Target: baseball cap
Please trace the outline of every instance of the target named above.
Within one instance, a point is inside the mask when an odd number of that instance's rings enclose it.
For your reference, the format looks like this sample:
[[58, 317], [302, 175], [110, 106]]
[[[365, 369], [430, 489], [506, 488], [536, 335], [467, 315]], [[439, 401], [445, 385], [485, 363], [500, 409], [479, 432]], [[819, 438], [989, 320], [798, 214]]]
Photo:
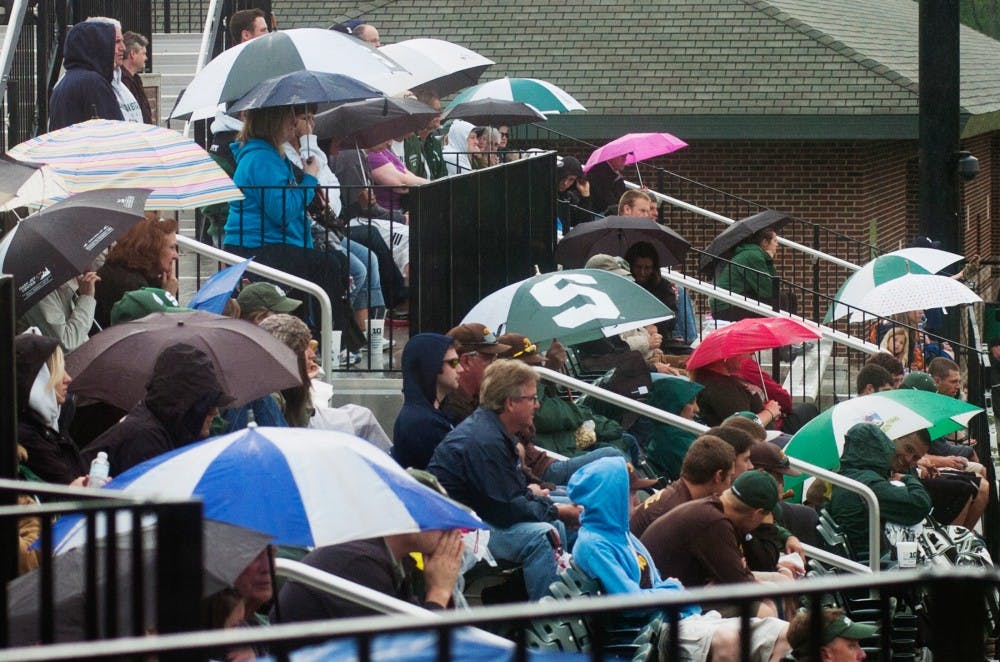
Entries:
[[110, 316], [111, 325], [134, 321], [156, 312], [189, 312], [193, 309], [180, 306], [174, 295], [160, 288], [143, 288], [127, 292], [113, 305]]
[[751, 447], [749, 457], [755, 469], [778, 473], [789, 476], [801, 476], [802, 472], [791, 467], [789, 460], [784, 451], [774, 444], [766, 441], [756, 443]]
[[878, 632], [878, 627], [872, 624], [856, 623], [845, 615], [841, 615], [838, 619], [830, 623], [824, 627], [822, 638], [822, 645], [828, 644], [838, 637], [856, 640], [866, 639], [875, 636]]
[[267, 282], [256, 282], [243, 287], [237, 298], [241, 311], [248, 312], [259, 310], [266, 310], [278, 313], [290, 313], [301, 305], [301, 300], [294, 299], [286, 296], [285, 292], [278, 286]]
[[760, 508], [770, 512], [775, 508], [778, 502], [778, 486], [774, 479], [764, 471], [755, 469], [743, 473], [737, 477], [730, 488], [733, 495], [746, 505], [752, 508]]
[[454, 327], [445, 334], [459, 342], [458, 354], [462, 354], [470, 352], [499, 355], [511, 349], [511, 345], [499, 343], [497, 337], [485, 325], [477, 323], [467, 323]]
[[627, 261], [620, 257], [613, 256], [606, 254], [595, 254], [588, 259], [584, 268], [605, 270], [631, 279], [630, 267]]
[[915, 371], [911, 371], [903, 380], [900, 387], [902, 389], [913, 389], [934, 392], [938, 390], [932, 376], [925, 372]]
[[537, 345], [531, 342], [529, 338], [521, 334], [511, 333], [501, 335], [498, 339], [499, 343], [510, 346], [510, 349], [499, 354], [498, 358], [516, 359], [520, 360], [530, 365], [543, 365], [546, 359], [538, 353]]

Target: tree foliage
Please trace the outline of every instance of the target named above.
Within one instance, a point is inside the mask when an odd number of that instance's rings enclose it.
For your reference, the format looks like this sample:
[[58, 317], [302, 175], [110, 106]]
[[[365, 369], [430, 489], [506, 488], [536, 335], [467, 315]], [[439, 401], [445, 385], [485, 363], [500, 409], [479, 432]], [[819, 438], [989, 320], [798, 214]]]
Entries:
[[961, 22], [995, 39], [1000, 39], [1000, 0], [960, 0]]

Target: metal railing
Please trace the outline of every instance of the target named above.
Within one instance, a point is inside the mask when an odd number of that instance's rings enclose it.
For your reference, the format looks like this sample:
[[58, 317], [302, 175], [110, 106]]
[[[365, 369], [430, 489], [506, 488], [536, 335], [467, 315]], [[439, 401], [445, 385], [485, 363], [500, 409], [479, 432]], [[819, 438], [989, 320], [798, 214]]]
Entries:
[[[537, 366], [533, 368], [541, 378], [572, 389], [621, 408], [695, 434], [702, 434], [708, 431], [709, 427], [696, 422], [568, 376], [544, 367]], [[793, 466], [809, 474], [825, 480], [844, 489], [859, 495], [868, 507], [869, 518], [868, 525], [868, 538], [871, 552], [868, 566], [873, 574], [879, 572], [879, 560], [881, 544], [881, 528], [877, 498], [870, 488], [856, 481], [819, 467], [794, 458], [788, 458]]]
[[[813, 607], [828, 603], [829, 596], [874, 591], [878, 596], [867, 604], [880, 626], [878, 647], [885, 652], [893, 649], [892, 609], [898, 595], [918, 590], [925, 594], [933, 618], [923, 619], [925, 636], [936, 659], [955, 660], [984, 659], [986, 651], [983, 634], [987, 628], [987, 612], [982, 605], [1000, 583], [1000, 573], [994, 570], [959, 568], [885, 572], [875, 577], [868, 575], [826, 577], [779, 584], [744, 583], [693, 589], [673, 593], [655, 592], [536, 603], [521, 603], [438, 613], [432, 625], [406, 614], [284, 624], [261, 627], [125, 638], [107, 641], [0, 650], [0, 660], [38, 661], [140, 658], [155, 656], [205, 657], [211, 652], [250, 645], [265, 646], [282, 661], [292, 649], [336, 639], [354, 639], [358, 659], [370, 659], [375, 638], [398, 633], [432, 630], [436, 634], [433, 646], [439, 661], [452, 660], [450, 633], [459, 628], [474, 626], [513, 631], [513, 642], [509, 644], [515, 660], [528, 660], [526, 629], [535, 621], [585, 619], [594, 626], [591, 659], [600, 661], [608, 657], [600, 646], [607, 634], [599, 625], [608, 623], [608, 616], [644, 611], [664, 613], [663, 622], [672, 625], [663, 649], [678, 652], [679, 611], [693, 604], [711, 608], [719, 604], [737, 605], [740, 621], [742, 660], [749, 660], [751, 604], [764, 599], [797, 598]], [[810, 622], [810, 648], [815, 657], [821, 644], [822, 621], [817, 617]]]
[[[67, 607], [56, 604], [56, 580], [67, 583], [66, 573], [55, 574], [53, 523], [54, 517], [80, 514], [85, 522], [81, 612], [83, 621], [81, 636], [86, 639], [144, 634], [148, 623], [155, 623], [156, 630], [165, 633], [198, 629], [202, 583], [202, 504], [194, 500], [168, 500], [152, 501], [119, 491], [68, 487], [0, 478], [0, 491], [8, 496], [30, 492], [53, 502], [36, 505], [8, 505], [0, 507], [0, 521], [5, 525], [36, 517], [40, 528], [39, 547], [36, 553], [39, 567], [38, 628], [37, 637], [28, 640], [48, 645], [56, 640], [57, 615]], [[119, 591], [119, 537], [130, 533], [131, 564], [127, 576], [132, 596], [127, 623], [120, 622]], [[8, 644], [13, 633], [8, 630], [14, 615], [8, 611], [9, 577], [2, 577], [0, 588], [0, 648]], [[0, 549], [0, 568], [16, 568], [19, 549], [11, 537]], [[149, 527], [148, 514], [155, 517], [156, 547], [144, 555], [143, 529]], [[155, 571], [151, 576], [143, 558], [156, 553]], [[122, 514], [129, 516], [130, 532], [118, 529]], [[156, 606], [154, 614], [146, 613], [149, 602]], [[99, 575], [103, 577], [104, 587], [98, 585]], [[99, 538], [104, 541], [103, 548], [98, 547]], [[19, 637], [29, 636], [19, 630]]]
[[[332, 305], [327, 292], [314, 283], [256, 262], [252, 260], [247, 267], [247, 271], [307, 293], [318, 301], [320, 309], [319, 321], [321, 340], [321, 349], [320, 364], [324, 371], [324, 378], [329, 380], [334, 366], [334, 358], [331, 354], [333, 336]], [[178, 243], [183, 249], [225, 264], [230, 265], [244, 261], [246, 258], [233, 254], [178, 234], [177, 239]]]

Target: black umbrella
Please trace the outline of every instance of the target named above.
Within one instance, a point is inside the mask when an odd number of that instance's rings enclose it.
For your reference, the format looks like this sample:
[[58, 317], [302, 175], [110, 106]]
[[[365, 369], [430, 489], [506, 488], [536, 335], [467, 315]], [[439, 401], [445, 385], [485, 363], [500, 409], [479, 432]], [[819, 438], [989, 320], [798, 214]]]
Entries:
[[354, 78], [340, 74], [304, 70], [289, 73], [268, 79], [258, 84], [241, 98], [229, 104], [227, 112], [232, 113], [249, 109], [316, 103], [346, 103], [383, 96], [382, 92]]
[[0, 242], [0, 272], [13, 275], [16, 283], [15, 304], [19, 315], [30, 308], [42, 298], [71, 278], [89, 269], [97, 256], [114, 241], [143, 219], [145, 202], [150, 193], [148, 189], [123, 189], [100, 189], [76, 194], [20, 221]]
[[602, 253], [618, 256], [624, 256], [629, 247], [639, 241], [649, 242], [657, 250], [661, 266], [673, 266], [682, 264], [690, 243], [677, 233], [645, 217], [609, 216], [604, 218], [578, 225], [568, 232], [556, 246], [555, 261], [567, 268], [583, 267], [589, 257]]
[[67, 357], [67, 372], [73, 376], [72, 390], [82, 396], [102, 401], [128, 411], [143, 397], [157, 358], [166, 347], [179, 343], [185, 343], [203, 351], [211, 358], [218, 379], [225, 392], [235, 399], [231, 406], [240, 406], [270, 393], [301, 384], [297, 357], [293, 351], [266, 331], [244, 321], [200, 311], [182, 313], [154, 313], [138, 320], [113, 326], [92, 337]]
[[[212, 520], [203, 520], [203, 576], [202, 597], [207, 597], [233, 584], [236, 579], [271, 541], [271, 536], [239, 526]], [[55, 638], [56, 642], [79, 641], [85, 638], [86, 611], [85, 606], [85, 547], [78, 547], [53, 557], [53, 591], [55, 615]], [[100, 636], [109, 638], [132, 631], [132, 595], [136, 579], [132, 575], [132, 536], [130, 532], [116, 536], [116, 562], [115, 566], [118, 632], [107, 632], [105, 604], [109, 574], [106, 562], [106, 538], [97, 540], [97, 622]], [[8, 608], [11, 645], [31, 645], [39, 641], [40, 568], [8, 583]], [[151, 584], [156, 575], [156, 529], [152, 526], [143, 530], [144, 613], [147, 620], [143, 629], [155, 627], [156, 591], [169, 591], [171, 587], [156, 587]]]
[[487, 98], [460, 103], [450, 108], [442, 118], [442, 122], [451, 119], [461, 119], [480, 126], [521, 125], [541, 121], [546, 121], [546, 116], [529, 104], [516, 101]]
[[751, 216], [738, 220], [721, 233], [705, 248], [700, 260], [700, 268], [702, 272], [711, 273], [718, 259], [727, 257], [734, 248], [752, 236], [757, 232], [766, 228], [779, 229], [794, 217], [786, 213], [773, 210], [766, 210]]
[[331, 138], [336, 144], [366, 148], [401, 137], [425, 127], [440, 112], [425, 104], [412, 99], [380, 98], [344, 104], [328, 111], [316, 115], [314, 132], [319, 139]]

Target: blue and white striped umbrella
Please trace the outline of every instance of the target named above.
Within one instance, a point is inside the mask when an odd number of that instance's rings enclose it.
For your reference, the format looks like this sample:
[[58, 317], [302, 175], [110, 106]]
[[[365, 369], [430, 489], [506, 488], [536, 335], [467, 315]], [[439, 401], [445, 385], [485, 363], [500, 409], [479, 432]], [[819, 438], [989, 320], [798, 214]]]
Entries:
[[[395, 534], [440, 529], [479, 529], [487, 526], [455, 502], [416, 481], [388, 455], [362, 439], [340, 432], [294, 428], [252, 427], [174, 450], [135, 466], [107, 483], [106, 488], [157, 498], [199, 497], [204, 503], [204, 517], [234, 524], [273, 535], [275, 544], [314, 547]], [[57, 542], [57, 552], [83, 543], [82, 522]]]

